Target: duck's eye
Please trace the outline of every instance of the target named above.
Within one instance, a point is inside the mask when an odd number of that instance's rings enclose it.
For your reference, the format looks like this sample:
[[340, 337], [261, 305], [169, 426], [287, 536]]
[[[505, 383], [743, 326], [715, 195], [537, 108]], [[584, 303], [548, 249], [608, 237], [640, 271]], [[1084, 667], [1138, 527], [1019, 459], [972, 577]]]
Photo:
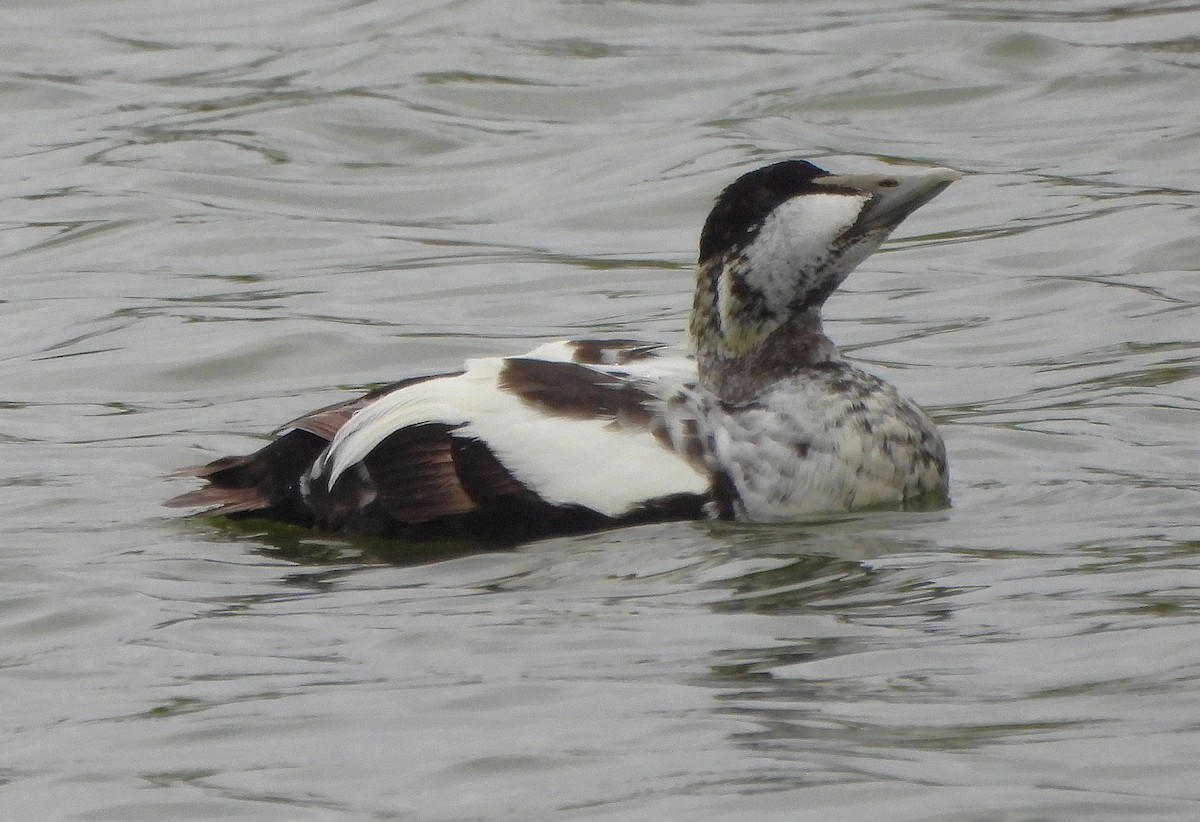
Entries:
[[894, 178], [886, 178], [881, 180], [878, 185], [882, 188], [891, 188], [895, 187], [899, 185], [899, 181]]

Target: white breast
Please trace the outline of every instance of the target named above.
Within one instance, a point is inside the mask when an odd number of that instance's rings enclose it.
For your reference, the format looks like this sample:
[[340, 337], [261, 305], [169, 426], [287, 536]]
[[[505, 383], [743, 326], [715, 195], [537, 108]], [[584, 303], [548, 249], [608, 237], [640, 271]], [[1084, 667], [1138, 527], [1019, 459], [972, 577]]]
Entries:
[[846, 510], [901, 502], [924, 494], [945, 490], [945, 452], [933, 422], [916, 404], [898, 394], [892, 386], [848, 366], [835, 374], [814, 371], [802, 379], [784, 381], [749, 407], [731, 411], [717, 410], [709, 418], [713, 447], [713, 463], [719, 466], [738, 493], [739, 515], [754, 521], [787, 520], [802, 514]]

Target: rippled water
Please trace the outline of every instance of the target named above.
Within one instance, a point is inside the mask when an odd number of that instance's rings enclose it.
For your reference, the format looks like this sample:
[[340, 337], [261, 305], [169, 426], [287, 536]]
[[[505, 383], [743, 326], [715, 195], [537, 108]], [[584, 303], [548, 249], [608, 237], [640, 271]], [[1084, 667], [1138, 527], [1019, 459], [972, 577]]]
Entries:
[[[65, 0], [10, 3], [1, 11], [0, 248], [0, 808], [5, 819], [759, 819], [1020, 822], [1200, 819], [1200, 608], [1200, 164], [1200, 4], [1053, 0], [894, 2], [499, 2]], [[715, 192], [746, 167], [796, 154], [848, 171], [894, 162], [949, 165], [969, 175], [915, 217], [829, 304], [830, 332], [856, 358], [921, 400], [942, 422], [954, 467], [953, 508], [933, 513], [869, 513], [775, 528], [677, 523], [532, 544], [512, 552], [404, 554], [394, 546], [177, 519], [158, 504], [189, 484], [162, 478], [175, 467], [254, 448], [274, 425], [364, 386], [571, 334], [676, 338], [683, 332], [697, 229]]]

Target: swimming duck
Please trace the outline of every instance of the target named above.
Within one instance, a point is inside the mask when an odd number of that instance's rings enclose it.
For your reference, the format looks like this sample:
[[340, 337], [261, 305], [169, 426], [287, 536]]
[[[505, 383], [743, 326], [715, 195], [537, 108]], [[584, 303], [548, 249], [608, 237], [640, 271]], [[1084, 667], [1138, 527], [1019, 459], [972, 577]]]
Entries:
[[206, 507], [201, 513], [280, 520], [337, 532], [417, 539], [455, 538], [507, 543], [657, 520], [703, 518], [775, 521], [819, 513], [945, 497], [948, 478], [944, 444], [930, 416], [890, 385], [847, 362], [822, 329], [821, 306], [854, 268], [877, 249], [902, 220], [961, 176], [945, 167], [904, 174], [834, 175], [805, 160], [786, 160], [744, 174], [721, 192], [701, 231], [688, 353], [636, 340], [584, 340], [550, 343], [521, 356], [471, 359], [458, 372], [412, 377], [303, 416], [277, 430], [277, 439], [251, 455], [227, 457], [179, 473], [206, 479], [208, 485], [167, 501], [174, 507]]

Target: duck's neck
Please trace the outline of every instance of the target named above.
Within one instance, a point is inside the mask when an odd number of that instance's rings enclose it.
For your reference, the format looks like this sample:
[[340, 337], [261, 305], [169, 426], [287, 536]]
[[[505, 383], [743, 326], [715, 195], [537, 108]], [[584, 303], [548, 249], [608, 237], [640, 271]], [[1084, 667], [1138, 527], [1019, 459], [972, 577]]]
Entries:
[[835, 345], [824, 333], [818, 308], [810, 308], [796, 315], [767, 333], [756, 344], [736, 353], [722, 343], [722, 335], [697, 334], [693, 327], [693, 343], [696, 352], [700, 382], [725, 402], [742, 403], [752, 400], [776, 383], [821, 363], [838, 359], [840, 355]]

